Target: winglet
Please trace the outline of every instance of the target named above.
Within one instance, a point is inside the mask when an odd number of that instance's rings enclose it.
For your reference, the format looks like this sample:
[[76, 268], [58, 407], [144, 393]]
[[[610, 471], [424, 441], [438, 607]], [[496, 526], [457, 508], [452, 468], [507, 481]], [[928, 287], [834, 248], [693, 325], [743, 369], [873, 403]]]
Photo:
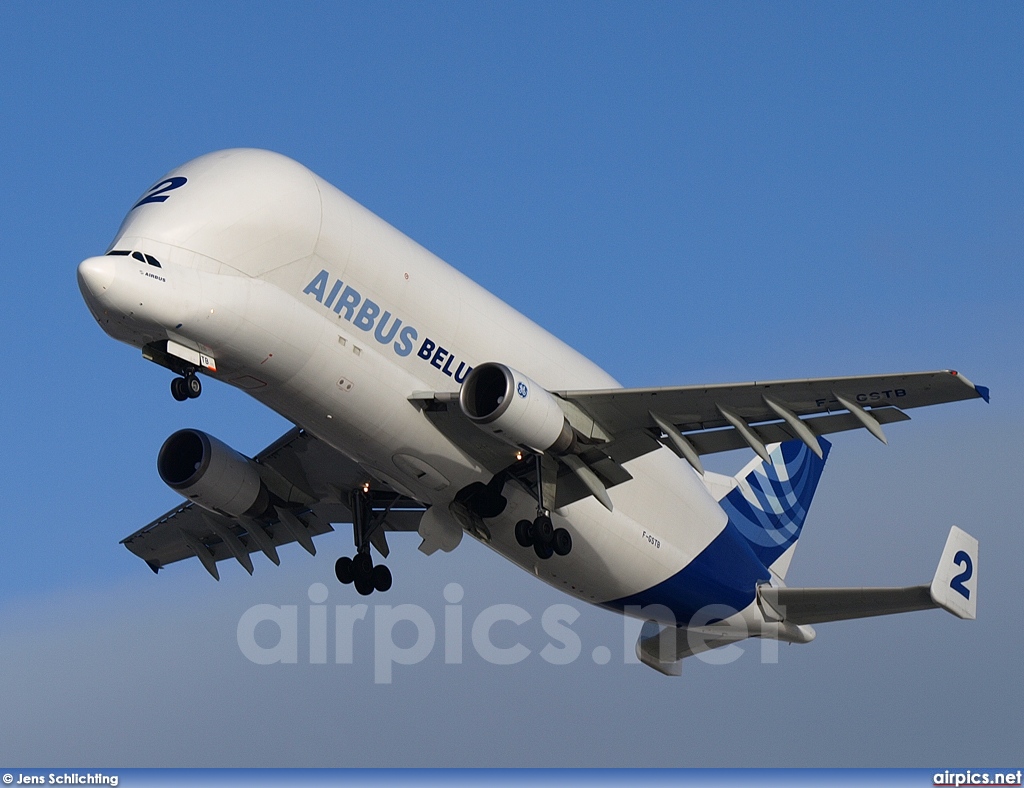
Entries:
[[957, 371], [955, 370], [947, 370], [950, 375], [958, 378], [976, 391], [976, 392], [986, 403], [990, 403], [990, 396], [988, 387], [975, 384]]
[[978, 563], [978, 540], [956, 526], [952, 526], [938, 566], [930, 586], [930, 595], [935, 604], [963, 619], [976, 619], [976, 613], [978, 582], [977, 575]]

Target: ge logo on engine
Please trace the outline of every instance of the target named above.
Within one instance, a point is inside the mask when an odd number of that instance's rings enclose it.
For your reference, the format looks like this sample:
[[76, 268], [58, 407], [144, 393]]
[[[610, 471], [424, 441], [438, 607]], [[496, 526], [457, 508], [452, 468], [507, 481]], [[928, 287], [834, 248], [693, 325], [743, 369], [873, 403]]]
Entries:
[[526, 398], [528, 394], [528, 389], [527, 385], [523, 382], [519, 382], [517, 385], [517, 391], [518, 395], [522, 398]]

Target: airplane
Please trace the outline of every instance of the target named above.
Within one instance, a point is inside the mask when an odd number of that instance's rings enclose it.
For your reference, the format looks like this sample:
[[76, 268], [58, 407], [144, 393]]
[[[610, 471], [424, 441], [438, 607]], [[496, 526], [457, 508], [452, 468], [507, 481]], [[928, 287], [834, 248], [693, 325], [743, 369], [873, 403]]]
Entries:
[[[645, 621], [635, 649], [641, 662], [667, 675], [679, 675], [683, 658], [754, 636], [802, 644], [815, 639], [814, 624], [933, 608], [970, 620], [976, 618], [978, 542], [954, 525], [931, 583], [895, 588], [790, 588], [784, 581], [831, 444], [822, 436], [863, 428], [885, 443], [883, 426], [907, 420], [911, 408], [990, 396], [954, 370], [896, 374], [627, 389], [592, 362], [297, 162], [264, 149], [233, 149], [206, 154], [166, 174], [135, 201], [105, 254], [81, 261], [76, 273], [84, 301], [104, 332], [174, 373], [170, 394], [179, 402], [200, 396], [205, 378], [238, 388], [289, 420], [295, 427], [251, 458], [198, 429], [179, 429], [158, 452], [158, 475], [186, 500], [122, 541], [154, 571], [193, 556], [217, 580], [222, 561], [235, 561], [252, 575], [256, 552], [279, 565], [279, 547], [294, 542], [315, 555], [314, 538], [351, 522], [355, 553], [337, 558], [336, 577], [363, 596], [390, 589], [388, 532], [418, 532], [424, 554], [455, 550], [466, 533], [541, 580], [577, 599]], [[739, 449], [754, 451], [755, 458], [733, 477], [705, 470], [702, 456]]]

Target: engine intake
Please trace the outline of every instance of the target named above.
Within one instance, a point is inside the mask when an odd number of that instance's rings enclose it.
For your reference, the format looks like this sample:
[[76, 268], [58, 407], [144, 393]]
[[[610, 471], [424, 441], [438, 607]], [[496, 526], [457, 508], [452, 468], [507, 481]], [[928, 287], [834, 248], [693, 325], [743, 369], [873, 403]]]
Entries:
[[264, 513], [270, 504], [269, 495], [253, 462], [214, 437], [195, 429], [185, 429], [174, 433], [165, 441], [159, 452], [157, 463], [159, 475], [164, 482], [178, 493], [206, 509], [235, 517], [244, 516], [257, 516]]
[[500, 363], [489, 362], [476, 366], [463, 383], [459, 400], [462, 413], [479, 427], [514, 445], [538, 451], [551, 451], [557, 454], [568, 453], [575, 447], [576, 437], [555, 396], [523, 374]]

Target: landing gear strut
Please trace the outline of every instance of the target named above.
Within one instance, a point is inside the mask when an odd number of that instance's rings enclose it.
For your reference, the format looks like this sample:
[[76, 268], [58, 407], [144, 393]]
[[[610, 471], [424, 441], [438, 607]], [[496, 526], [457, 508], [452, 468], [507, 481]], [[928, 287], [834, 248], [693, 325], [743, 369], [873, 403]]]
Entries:
[[170, 387], [173, 398], [178, 401], [183, 401], [187, 399], [199, 397], [202, 391], [202, 385], [200, 380], [195, 374], [194, 370], [189, 369], [185, 372], [183, 377], [177, 377], [172, 380]]
[[370, 549], [370, 539], [376, 529], [383, 526], [383, 516], [376, 522], [372, 522], [372, 504], [369, 492], [364, 488], [353, 491], [351, 498], [351, 509], [353, 517], [353, 527], [356, 555], [351, 558], [343, 556], [338, 559], [335, 566], [336, 577], [343, 584], [353, 584], [360, 595], [367, 596], [376, 591], [385, 592], [392, 587], [393, 580], [391, 572], [384, 564], [374, 565]]
[[572, 548], [572, 537], [565, 528], [555, 528], [544, 504], [543, 457], [538, 454], [535, 459], [537, 498], [537, 516], [532, 522], [524, 519], [517, 522], [515, 529], [515, 537], [520, 546], [527, 548], [532, 546], [538, 558], [545, 560], [556, 554], [560, 556], [568, 555]]

